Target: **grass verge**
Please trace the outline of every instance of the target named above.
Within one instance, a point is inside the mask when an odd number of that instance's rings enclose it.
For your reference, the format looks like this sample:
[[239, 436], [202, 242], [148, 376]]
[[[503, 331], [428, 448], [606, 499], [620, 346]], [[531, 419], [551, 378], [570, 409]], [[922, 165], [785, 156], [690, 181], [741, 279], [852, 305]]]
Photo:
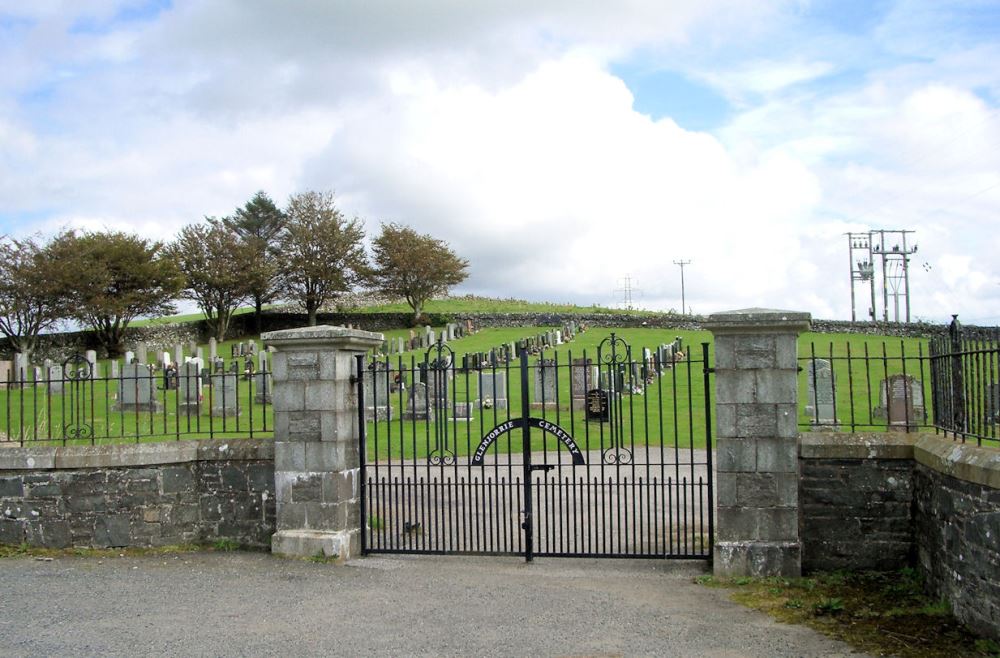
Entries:
[[705, 586], [732, 589], [732, 601], [769, 614], [780, 622], [804, 624], [829, 636], [846, 642], [853, 647], [875, 655], [890, 655], [904, 657], [945, 657], [949, 658], [982, 657], [1000, 658], [1000, 644], [974, 635], [954, 619], [946, 602], [933, 600], [924, 594], [922, 579], [914, 569], [904, 569], [898, 572], [827, 573], [799, 579], [767, 578], [745, 578], [717, 579], [711, 575], [699, 577], [697, 581]]

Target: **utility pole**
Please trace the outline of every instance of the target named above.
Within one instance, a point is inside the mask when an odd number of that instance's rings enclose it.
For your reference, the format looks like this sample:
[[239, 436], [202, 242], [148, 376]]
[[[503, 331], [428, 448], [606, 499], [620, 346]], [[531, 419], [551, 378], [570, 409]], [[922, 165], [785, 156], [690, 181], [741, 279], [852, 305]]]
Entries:
[[685, 284], [684, 275], [684, 267], [692, 262], [689, 260], [674, 260], [673, 264], [680, 266], [681, 276], [682, 307], [681, 312], [682, 316], [686, 314]]
[[917, 252], [917, 244], [908, 245], [908, 236], [913, 230], [879, 229], [865, 232], [848, 233], [851, 280], [851, 303], [852, 321], [856, 321], [856, 305], [855, 288], [856, 283], [868, 284], [871, 297], [870, 319], [874, 321], [878, 319], [875, 288], [876, 274], [875, 258], [881, 259], [881, 318], [883, 322], [890, 322], [890, 295], [893, 301], [893, 321], [898, 323], [902, 320], [900, 310], [900, 296], [905, 303], [905, 321], [910, 322], [910, 294], [909, 268], [910, 256]]

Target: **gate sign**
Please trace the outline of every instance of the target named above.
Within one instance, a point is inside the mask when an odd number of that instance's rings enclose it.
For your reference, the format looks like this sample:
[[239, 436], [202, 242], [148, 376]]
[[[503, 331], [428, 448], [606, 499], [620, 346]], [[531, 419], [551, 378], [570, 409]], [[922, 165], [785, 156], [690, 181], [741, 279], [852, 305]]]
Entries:
[[[538, 428], [553, 435], [562, 442], [570, 454], [574, 465], [582, 465], [586, 463], [579, 448], [569, 433], [554, 423], [544, 419], [529, 417], [527, 421], [528, 426]], [[479, 466], [483, 465], [483, 460], [488, 449], [500, 436], [514, 429], [524, 427], [525, 418], [516, 418], [501, 423], [483, 437], [474, 454], [471, 465]]]

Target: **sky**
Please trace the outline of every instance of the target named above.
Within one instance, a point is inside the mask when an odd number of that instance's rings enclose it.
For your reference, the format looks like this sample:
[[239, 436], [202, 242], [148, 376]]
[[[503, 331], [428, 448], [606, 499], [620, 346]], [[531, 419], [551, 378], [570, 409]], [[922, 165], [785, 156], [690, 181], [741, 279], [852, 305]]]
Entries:
[[[452, 293], [607, 306], [622, 306], [627, 281], [635, 308], [681, 310], [681, 260], [687, 309], [699, 315], [754, 306], [808, 311], [818, 318], [851, 319], [851, 263], [846, 232], [909, 229], [911, 318], [942, 322], [955, 312], [968, 324], [1000, 324], [1000, 4], [994, 0], [508, 0], [502, 2], [458, 0], [0, 0], [0, 234], [50, 236], [63, 227], [124, 230], [167, 242], [186, 224], [230, 214], [261, 189], [282, 205], [295, 192], [330, 189], [343, 213], [363, 219], [370, 237], [386, 222], [403, 223], [443, 239], [470, 262], [469, 279]], [[858, 288], [858, 317], [868, 313], [867, 289]]]

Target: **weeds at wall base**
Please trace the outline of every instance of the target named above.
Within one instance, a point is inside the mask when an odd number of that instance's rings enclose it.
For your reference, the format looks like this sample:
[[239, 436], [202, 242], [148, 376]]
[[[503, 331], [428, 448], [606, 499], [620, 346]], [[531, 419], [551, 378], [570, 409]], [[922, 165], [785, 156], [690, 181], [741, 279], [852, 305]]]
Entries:
[[995, 641], [975, 636], [953, 618], [946, 602], [934, 600], [924, 594], [922, 579], [914, 569], [904, 569], [897, 572], [825, 573], [802, 579], [766, 578], [745, 578], [720, 579], [707, 575], [695, 579], [702, 585], [734, 590], [730, 598], [737, 603], [765, 612], [781, 622], [803, 624], [861, 650], [877, 655], [891, 655], [905, 657], [945, 657], [950, 658], [981, 657], [1000, 658], [1000, 646]]

